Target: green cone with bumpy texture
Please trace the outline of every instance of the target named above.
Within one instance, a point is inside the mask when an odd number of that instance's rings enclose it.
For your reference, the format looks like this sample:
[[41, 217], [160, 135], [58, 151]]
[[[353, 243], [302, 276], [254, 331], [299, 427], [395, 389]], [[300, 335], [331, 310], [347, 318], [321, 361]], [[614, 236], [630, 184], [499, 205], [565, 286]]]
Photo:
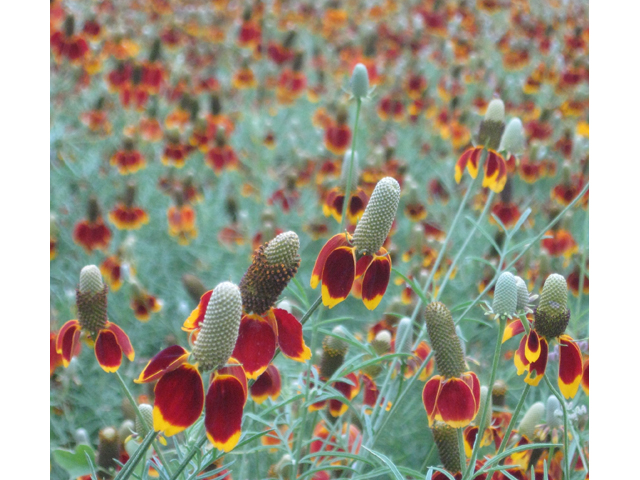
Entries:
[[541, 402], [536, 402], [527, 410], [518, 427], [518, 432], [521, 436], [525, 436], [532, 441], [536, 425], [540, 424], [545, 415], [545, 404]]
[[[320, 363], [320, 376], [326, 379], [330, 378], [344, 362], [344, 358], [348, 350], [349, 344], [345, 341], [339, 338], [332, 336], [325, 336], [322, 346], [323, 350]], [[331, 332], [336, 335], [344, 336], [344, 329], [338, 325]]]
[[516, 275], [517, 299], [516, 311], [523, 311], [528, 306], [530, 299], [528, 288], [526, 282], [520, 277]]
[[539, 335], [548, 338], [554, 338], [563, 334], [568, 324], [570, 317], [570, 312], [567, 307], [568, 293], [567, 284], [565, 278], [561, 275], [555, 273], [548, 276], [544, 284], [538, 306], [534, 314], [534, 328]]
[[431, 429], [441, 462], [446, 470], [453, 474], [461, 471], [459, 448], [456, 429], [443, 422], [435, 421]]
[[204, 371], [219, 369], [226, 364], [234, 349], [237, 339], [242, 313], [242, 301], [239, 288], [231, 282], [223, 282], [214, 289], [208, 304], [201, 329], [195, 342], [193, 353], [196, 359]]
[[150, 427], [153, 426], [153, 407], [148, 404], [140, 404], [138, 407], [145, 421], [144, 425], [136, 414], [135, 423], [135, 432], [142, 437], [146, 436], [150, 430]]
[[239, 284], [244, 308], [247, 313], [254, 312], [258, 314], [262, 314], [271, 308], [277, 301], [280, 295], [297, 271], [300, 263], [300, 258], [298, 254], [299, 245], [299, 238], [295, 232], [289, 231], [279, 235], [267, 243], [259, 247], [254, 253], [252, 263]]
[[452, 316], [448, 308], [442, 302], [432, 302], [427, 306], [425, 311], [427, 330], [435, 356], [436, 363], [439, 373], [447, 378], [454, 377], [459, 377], [467, 370], [460, 341], [456, 333], [455, 327]]
[[98, 267], [94, 265], [88, 265], [81, 270], [79, 283], [76, 293], [76, 302], [78, 318], [81, 328], [89, 332], [95, 337], [98, 331], [105, 327], [107, 320], [107, 286], [104, 284], [101, 273]]
[[517, 305], [518, 293], [516, 279], [510, 272], [503, 272], [499, 277], [496, 284], [492, 308], [496, 315], [502, 315], [511, 316], [515, 314]]
[[478, 144], [490, 149], [496, 150], [499, 148], [501, 140], [505, 127], [505, 107], [503, 101], [499, 99], [492, 99], [488, 106], [483, 121], [481, 122], [478, 137]]
[[357, 253], [373, 255], [381, 248], [390, 230], [397, 211], [400, 195], [400, 187], [397, 181], [391, 177], [386, 177], [378, 182], [374, 190], [362, 216], [357, 225], [353, 237], [353, 243], [357, 249]]

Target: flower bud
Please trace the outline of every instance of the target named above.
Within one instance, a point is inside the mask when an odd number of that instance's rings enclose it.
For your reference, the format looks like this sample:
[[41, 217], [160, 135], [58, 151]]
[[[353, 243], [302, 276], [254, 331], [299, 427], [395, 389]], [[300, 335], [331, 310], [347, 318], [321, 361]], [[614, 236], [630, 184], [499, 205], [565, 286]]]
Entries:
[[391, 340], [392, 338], [390, 332], [387, 330], [383, 330], [378, 332], [374, 339], [371, 343], [371, 346], [375, 352], [379, 355], [383, 355], [389, 351], [391, 347]]
[[507, 391], [507, 387], [506, 383], [502, 380], [499, 379], [494, 382], [494, 385], [492, 391], [492, 404], [498, 407], [503, 407], [505, 404], [506, 395]]
[[400, 195], [400, 187], [398, 182], [392, 177], [386, 177], [378, 182], [374, 190], [362, 216], [356, 227], [353, 237], [353, 243], [357, 248], [358, 254], [366, 254], [373, 255], [381, 248], [391, 228], [397, 211]]
[[427, 306], [425, 311], [427, 331], [435, 356], [436, 363], [439, 373], [446, 378], [455, 377], [460, 377], [467, 369], [464, 359], [464, 355], [460, 341], [456, 333], [455, 327], [451, 313], [447, 307], [441, 302], [432, 302]]
[[507, 125], [503, 134], [499, 150], [503, 151], [504, 150], [516, 155], [523, 153], [525, 150], [525, 138], [523, 124], [519, 118], [512, 118]]
[[502, 134], [505, 128], [504, 118], [505, 116], [505, 109], [503, 101], [499, 99], [492, 99], [488, 106], [483, 121], [481, 122], [478, 137], [479, 145], [482, 145], [490, 149], [497, 150], [500, 144]]
[[97, 466], [107, 471], [114, 469], [118, 466], [116, 462], [120, 457], [119, 452], [119, 439], [117, 431], [114, 427], [106, 427], [99, 431], [99, 442], [96, 462]]
[[439, 455], [441, 461], [445, 469], [449, 472], [453, 474], [461, 471], [459, 446], [458, 442], [456, 429], [440, 421], [435, 421], [431, 428], [433, 436]]
[[135, 430], [135, 425], [134, 421], [129, 419], [125, 419], [120, 425], [119, 429], [118, 430], [118, 435], [120, 439], [125, 439], [131, 435]]
[[[345, 355], [348, 352], [349, 344], [345, 341], [335, 336], [326, 336], [322, 345], [322, 353], [320, 365], [320, 376], [325, 379], [329, 379], [338, 369], [343, 364]], [[345, 336], [345, 331], [342, 326], [337, 326], [332, 331], [333, 334], [339, 336]]]
[[202, 326], [194, 345], [193, 353], [203, 370], [216, 370], [226, 364], [234, 349], [237, 340], [242, 313], [242, 300], [239, 288], [231, 282], [222, 282], [213, 291], [207, 307]]
[[410, 317], [403, 317], [399, 322], [397, 327], [395, 349], [397, 353], [411, 353], [413, 340], [412, 323]]
[[142, 437], [145, 437], [153, 426], [153, 407], [148, 404], [140, 404], [138, 407], [141, 414], [144, 419], [144, 423], [139, 419], [141, 418], [136, 414], [135, 423], [135, 432]]
[[352, 73], [351, 81], [350, 81], [352, 93], [354, 97], [360, 99], [365, 97], [368, 95], [369, 87], [369, 79], [368, 72], [366, 66], [359, 62], [355, 67]]
[[546, 408], [544, 402], [536, 402], [527, 410], [518, 427], [518, 432], [521, 436], [525, 436], [532, 441], [536, 425], [540, 424], [545, 415]]
[[105, 327], [107, 320], [107, 286], [104, 284], [101, 273], [98, 267], [94, 265], [88, 265], [81, 270], [79, 283], [76, 293], [76, 302], [78, 318], [81, 328], [88, 331], [95, 337], [98, 331]]
[[554, 273], [548, 276], [543, 287], [540, 299], [539, 304], [534, 313], [534, 328], [537, 333], [547, 338], [554, 338], [563, 334], [568, 324], [570, 317], [570, 312], [567, 307], [568, 295], [568, 290], [566, 280], [562, 275]]
[[530, 296], [526, 282], [520, 277], [516, 275], [517, 296], [517, 300], [516, 311], [524, 311], [528, 305], [530, 300]]
[[517, 306], [518, 294], [516, 279], [510, 272], [503, 272], [498, 278], [495, 289], [493, 303], [492, 307], [495, 314], [501, 316], [511, 316], [515, 314]]
[[261, 315], [268, 310], [277, 302], [278, 298], [298, 269], [300, 262], [300, 258], [298, 254], [299, 245], [299, 238], [295, 232], [289, 231], [279, 235], [267, 243], [259, 247], [254, 253], [252, 263], [240, 282], [240, 288], [244, 308], [247, 313], [254, 312]]
[[546, 423], [551, 429], [558, 428], [562, 425], [561, 418], [555, 413], [561, 408], [559, 401], [555, 395], [550, 395], [547, 400], [546, 409]]

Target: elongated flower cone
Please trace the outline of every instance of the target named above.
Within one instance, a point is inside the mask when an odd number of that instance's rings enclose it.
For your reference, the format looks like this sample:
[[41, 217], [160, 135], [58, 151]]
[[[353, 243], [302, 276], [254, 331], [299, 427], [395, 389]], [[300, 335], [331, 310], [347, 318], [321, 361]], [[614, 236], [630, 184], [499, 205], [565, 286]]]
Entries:
[[503, 134], [499, 150], [503, 151], [507, 151], [513, 154], [518, 155], [525, 151], [525, 137], [523, 124], [519, 118], [512, 118], [507, 125]]
[[361, 219], [357, 225], [353, 237], [353, 243], [356, 247], [357, 253], [373, 255], [381, 248], [390, 230], [396, 214], [399, 202], [400, 194], [400, 187], [398, 182], [392, 177], [385, 177], [377, 183]]
[[351, 89], [353, 96], [357, 98], [362, 98], [368, 96], [369, 85], [369, 81], [368, 72], [366, 66], [359, 62], [355, 67], [352, 73], [352, 76], [350, 81]]
[[525, 311], [529, 304], [530, 297], [527, 285], [525, 281], [520, 277], [516, 276], [517, 297], [516, 312]]
[[546, 409], [544, 402], [536, 402], [529, 408], [521, 420], [517, 430], [520, 435], [526, 437], [530, 440], [533, 439], [534, 432], [536, 425], [540, 424], [542, 420], [545, 417]]
[[82, 329], [89, 331], [92, 335], [96, 335], [98, 331], [104, 328], [107, 322], [107, 287], [104, 283], [100, 269], [94, 265], [90, 265], [83, 267], [80, 273], [80, 279], [78, 287], [76, 291], [76, 303], [79, 323]]
[[499, 99], [492, 99], [488, 106], [483, 120], [481, 123], [478, 138], [479, 145], [483, 145], [490, 149], [497, 150], [500, 145], [501, 138], [505, 128], [505, 107], [503, 101]]
[[539, 303], [534, 315], [534, 328], [538, 334], [546, 338], [554, 338], [563, 334], [568, 324], [570, 317], [570, 312], [567, 307], [568, 295], [568, 289], [566, 279], [561, 275], [555, 273], [548, 276], [543, 287]]
[[518, 298], [518, 291], [516, 279], [510, 272], [503, 272], [499, 277], [496, 284], [492, 308], [495, 314], [501, 316], [506, 316], [510, 317], [515, 314], [517, 308]]
[[437, 421], [431, 427], [431, 429], [441, 462], [446, 470], [453, 474], [461, 471], [459, 448], [456, 429], [443, 422]]
[[278, 298], [298, 269], [300, 262], [300, 258], [298, 254], [299, 244], [299, 238], [295, 232], [289, 231], [279, 235], [266, 244], [259, 247], [254, 253], [252, 263], [240, 282], [240, 289], [244, 308], [247, 313], [253, 312], [261, 315], [271, 308], [277, 302]]
[[426, 307], [426, 320], [427, 330], [432, 347], [435, 352], [436, 365], [440, 374], [446, 377], [460, 377], [467, 369], [465, 364], [463, 351], [458, 337], [456, 333], [454, 322], [449, 310], [442, 302], [433, 302]]
[[138, 415], [135, 416], [135, 432], [142, 437], [144, 437], [149, 433], [150, 428], [153, 424], [153, 407], [148, 404], [140, 404], [138, 407], [145, 421], [144, 424], [140, 419]]
[[200, 332], [196, 340], [193, 351], [195, 357], [204, 371], [215, 370], [224, 366], [233, 352], [236, 342], [242, 314], [242, 301], [239, 288], [231, 282], [223, 282], [214, 289], [210, 298]]
[[413, 341], [412, 323], [410, 318], [404, 317], [399, 321], [396, 334], [396, 338], [395, 351], [398, 353], [411, 353]]
[[[332, 336], [326, 336], [322, 345], [323, 350], [321, 358], [320, 371], [320, 376], [325, 379], [329, 379], [338, 369], [343, 364], [346, 353], [348, 352], [349, 344], [345, 341], [339, 338]], [[344, 330], [342, 326], [337, 326], [332, 331], [335, 335], [344, 336]]]

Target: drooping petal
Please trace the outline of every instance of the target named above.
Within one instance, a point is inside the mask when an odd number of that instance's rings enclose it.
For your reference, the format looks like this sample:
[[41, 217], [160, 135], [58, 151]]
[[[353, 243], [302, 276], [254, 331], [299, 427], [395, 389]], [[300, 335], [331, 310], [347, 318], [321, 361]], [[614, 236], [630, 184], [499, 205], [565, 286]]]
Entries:
[[470, 388], [472, 392], [475, 402], [475, 411], [474, 418], [477, 414], [480, 406], [480, 384], [476, 374], [473, 372], [470, 371], [463, 373], [461, 378]]
[[355, 269], [356, 263], [354, 247], [340, 247], [332, 251], [325, 262], [322, 274], [322, 301], [325, 306], [332, 308], [346, 298], [351, 290], [355, 277]]
[[183, 364], [176, 369], [166, 373], [160, 379], [154, 388], [155, 400], [153, 411], [153, 422], [154, 430], [164, 432], [164, 436], [172, 436], [184, 430], [193, 424], [200, 417], [204, 404], [204, 389], [202, 379], [196, 367], [189, 364]]
[[529, 334], [528, 334], [524, 352], [525, 354], [525, 358], [530, 362], [535, 362], [539, 358], [541, 351], [540, 338], [536, 331], [532, 329]]
[[[361, 377], [364, 387], [363, 404], [369, 407], [373, 407], [375, 406], [380, 393], [374, 380], [366, 374], [362, 374]], [[367, 413], [371, 413], [371, 409], [365, 410]]]
[[[345, 377], [349, 380], [348, 382], [338, 381], [333, 384], [333, 387], [338, 391], [343, 394], [346, 399], [350, 402], [358, 394], [360, 387], [358, 379], [355, 373], [351, 373]], [[329, 407], [331, 415], [335, 417], [341, 416], [343, 414], [347, 411], [349, 405], [338, 399], [331, 399], [329, 402]]]
[[298, 320], [291, 314], [285, 310], [277, 308], [273, 308], [272, 313], [277, 324], [277, 341], [281, 351], [287, 357], [295, 361], [304, 362], [311, 358], [311, 351], [304, 341], [302, 333], [302, 326]]
[[539, 358], [534, 362], [530, 363], [528, 367], [528, 373], [525, 379], [525, 382], [533, 386], [537, 386], [545, 373], [548, 356], [548, 344], [546, 338], [540, 338], [540, 344], [541, 350]]
[[328, 240], [319, 253], [313, 268], [310, 284], [311, 288], [314, 289], [318, 286], [323, 274], [323, 270], [327, 259], [334, 250], [340, 247], [349, 245], [350, 235], [346, 234], [337, 234]]
[[[386, 291], [389, 282], [391, 270], [391, 260], [388, 255], [384, 256], [374, 255], [374, 259], [369, 265], [363, 277], [362, 290], [362, 299], [365, 305], [370, 311], [377, 307]], [[381, 249], [385, 254], [387, 250]]]
[[107, 321], [105, 328], [110, 331], [115, 335], [119, 345], [122, 349], [122, 353], [126, 356], [129, 361], [133, 361], [135, 357], [135, 352], [128, 336], [117, 324]]
[[488, 187], [496, 193], [500, 193], [503, 189], [506, 182], [506, 163], [504, 159], [500, 154], [493, 150], [488, 150], [487, 158], [484, 167], [484, 176], [482, 186], [484, 187]]
[[439, 375], [437, 375], [428, 380], [423, 389], [422, 396], [423, 402], [429, 421], [429, 426], [433, 425], [437, 411], [436, 406], [438, 397], [441, 387], [441, 382], [444, 378]]
[[163, 350], [154, 356], [147, 364], [138, 378], [133, 381], [136, 383], [146, 383], [154, 381], [158, 379], [163, 375], [176, 369], [186, 363], [189, 353], [182, 347], [178, 345], [173, 345]]
[[455, 168], [455, 177], [456, 183], [460, 183], [461, 178], [463, 173], [472, 154], [474, 150], [473, 148], [468, 148], [470, 149], [465, 150], [456, 163]]
[[521, 340], [519, 346], [514, 355], [514, 363], [516, 367], [518, 375], [521, 375], [528, 370], [529, 362], [526, 358], [525, 351], [528, 335], [525, 335]]
[[281, 389], [281, 379], [279, 371], [275, 366], [270, 364], [265, 371], [250, 388], [251, 397], [256, 403], [261, 404], [270, 396], [274, 401], [279, 396]]
[[243, 366], [247, 377], [251, 379], [256, 379], [265, 371], [271, 360], [275, 352], [276, 344], [276, 334], [268, 321], [259, 315], [255, 314], [248, 314], [243, 316], [241, 321], [237, 341], [232, 356], [240, 362]]
[[464, 445], [465, 453], [467, 457], [471, 457], [473, 448], [478, 432], [478, 426], [473, 425], [467, 427], [464, 431], [463, 435], [464, 441]]
[[521, 321], [518, 319], [509, 323], [506, 327], [503, 335], [502, 342], [503, 343], [512, 338], [524, 332], [524, 328]]
[[118, 342], [115, 334], [111, 331], [106, 329], [99, 330], [99, 332], [95, 342], [94, 351], [99, 364], [107, 372], [114, 372], [118, 370], [122, 360], [122, 350]]
[[182, 326], [182, 330], [189, 332], [196, 329], [200, 327], [201, 322], [203, 321], [210, 298], [212, 294], [213, 290], [204, 293], [201, 297], [198, 305], [191, 313]]
[[373, 255], [363, 255], [356, 263], [356, 270], [355, 275], [356, 279], [362, 276], [366, 271], [370, 264], [374, 259]]
[[451, 378], [444, 381], [437, 398], [436, 407], [442, 418], [442, 421], [454, 428], [461, 428], [466, 426], [472, 421], [476, 414], [476, 402], [472, 390], [464, 380], [456, 378]]
[[205, 413], [205, 427], [209, 441], [218, 449], [227, 452], [233, 449], [240, 439], [243, 410], [246, 397], [241, 383], [234, 375], [221, 375], [217, 371], [206, 396]]
[[558, 385], [563, 396], [567, 399], [573, 398], [576, 394], [582, 378], [583, 372], [582, 356], [578, 345], [567, 335], [561, 335], [559, 338], [559, 368]]
[[73, 356], [78, 354], [81, 347], [79, 340], [81, 329], [78, 320], [73, 319], [64, 324], [58, 333], [56, 341], [56, 352], [62, 355], [63, 366], [67, 368]]
[[587, 358], [584, 363], [583, 368], [583, 373], [581, 382], [583, 389], [587, 395], [588, 397], [589, 393], [589, 359]]
[[244, 369], [241, 363], [235, 358], [231, 357], [225, 366], [212, 373], [211, 381], [213, 381], [216, 375], [230, 375], [236, 378], [240, 382], [243, 387], [244, 395], [244, 401], [245, 405], [248, 397], [248, 382], [246, 374]]

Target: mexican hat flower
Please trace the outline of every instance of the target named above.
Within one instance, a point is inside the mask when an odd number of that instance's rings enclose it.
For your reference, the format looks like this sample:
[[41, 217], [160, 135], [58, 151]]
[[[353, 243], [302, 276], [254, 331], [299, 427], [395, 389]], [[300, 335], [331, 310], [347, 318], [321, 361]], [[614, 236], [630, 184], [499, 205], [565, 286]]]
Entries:
[[89, 198], [87, 219], [77, 223], [74, 229], [73, 236], [74, 241], [83, 247], [88, 254], [95, 249], [103, 250], [107, 248], [111, 239], [111, 232], [105, 224], [101, 214], [99, 205], [96, 198], [93, 196]]
[[385, 177], [377, 183], [361, 219], [358, 223], [353, 235], [346, 233], [338, 234], [329, 239], [319, 253], [312, 272], [311, 285], [314, 290], [322, 281], [322, 300], [324, 305], [331, 308], [346, 299], [350, 292], [356, 279], [362, 277], [362, 299], [366, 307], [371, 310], [376, 308], [384, 295], [389, 281], [391, 269], [391, 260], [386, 251], [382, 246], [391, 228], [397, 211], [400, 194], [400, 186], [393, 177]]
[[[224, 451], [230, 451], [240, 439], [243, 410], [248, 394], [247, 381], [243, 368], [231, 355], [235, 346], [242, 315], [242, 301], [239, 287], [229, 282], [223, 282], [212, 291], [191, 354], [180, 345], [173, 345], [163, 350], [150, 360], [136, 380], [137, 384], [157, 381], [154, 390], [153, 426], [154, 430], [163, 432], [165, 436], [172, 436], [184, 430], [196, 422], [204, 409], [204, 425], [208, 439], [217, 448]], [[205, 397], [205, 386], [200, 371], [212, 373]], [[187, 363], [191, 355], [194, 363]]]
[[[283, 290], [297, 271], [300, 260], [298, 253], [299, 239], [295, 232], [289, 231], [279, 235], [270, 241], [258, 247], [254, 253], [252, 263], [239, 284], [244, 312], [240, 321], [238, 338], [232, 353], [234, 358], [243, 365], [247, 378], [256, 379], [266, 370], [278, 347], [285, 356], [296, 361], [303, 362], [311, 358], [311, 351], [304, 343], [301, 324], [294, 316], [285, 310], [274, 306]], [[183, 325], [183, 330], [196, 334], [200, 328], [212, 291], [202, 295], [199, 305], [192, 312]]]
[[476, 374], [468, 370], [465, 361], [461, 343], [456, 333], [451, 313], [447, 307], [440, 302], [432, 302], [425, 308], [427, 331], [435, 354], [436, 364], [439, 374], [431, 378], [425, 385], [423, 392], [423, 401], [427, 414], [430, 427], [436, 422], [443, 422], [454, 428], [461, 428], [467, 426], [477, 415], [480, 405], [480, 385]]
[[482, 152], [486, 149], [487, 155], [483, 166], [484, 172], [482, 187], [488, 187], [496, 193], [500, 193], [506, 184], [507, 176], [507, 168], [505, 159], [497, 152], [505, 126], [504, 121], [504, 104], [500, 99], [495, 99], [490, 102], [480, 127], [479, 136], [479, 145], [465, 150], [458, 160], [455, 166], [455, 181], [459, 184], [465, 167], [473, 179], [477, 176]]
[[[568, 399], [573, 398], [576, 394], [581, 382], [583, 371], [582, 357], [580, 349], [570, 336], [564, 333], [567, 327], [570, 317], [570, 312], [567, 306], [568, 289], [566, 281], [562, 275], [552, 273], [545, 281], [539, 303], [534, 312], [534, 321], [527, 334], [523, 336], [513, 359], [519, 376], [526, 372], [525, 382], [533, 386], [537, 386], [545, 373], [548, 357], [550, 340], [557, 339], [559, 346], [559, 364], [558, 385], [563, 396]], [[525, 326], [518, 320], [507, 325], [503, 338], [503, 342], [525, 331]]]
[[76, 302], [78, 318], [65, 323], [58, 333], [56, 341], [56, 352], [62, 355], [62, 362], [65, 368], [69, 365], [71, 358], [79, 353], [81, 333], [85, 333], [94, 343], [95, 354], [99, 364], [107, 372], [116, 372], [121, 364], [123, 353], [130, 361], [134, 361], [135, 353], [127, 334], [117, 325], [109, 321], [107, 317], [107, 292], [108, 288], [104, 283], [99, 268], [93, 264], [85, 267], [81, 270], [79, 283], [76, 293]]

